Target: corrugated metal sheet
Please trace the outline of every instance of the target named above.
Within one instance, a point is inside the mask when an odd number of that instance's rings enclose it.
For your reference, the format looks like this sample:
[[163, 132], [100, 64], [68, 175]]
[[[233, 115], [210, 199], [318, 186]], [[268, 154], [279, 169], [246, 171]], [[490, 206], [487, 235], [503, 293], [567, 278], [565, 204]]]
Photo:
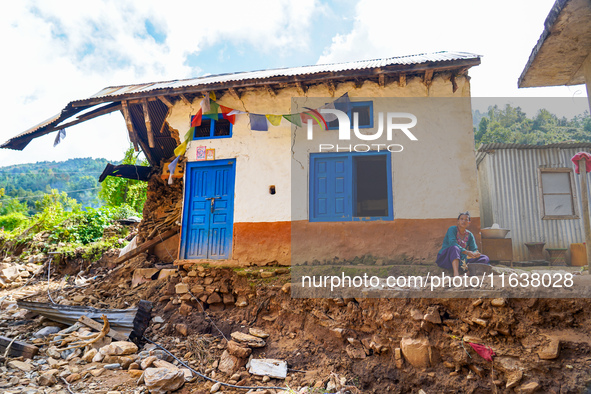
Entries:
[[180, 88], [248, 80], [261, 80], [283, 76], [293, 76], [352, 70], [372, 69], [396, 65], [414, 65], [433, 62], [441, 62], [461, 60], [479, 59], [480, 55], [464, 52], [438, 52], [434, 53], [424, 54], [351, 62], [276, 69], [214, 75], [189, 79], [110, 87], [101, 90], [89, 98], [112, 97], [127, 94], [141, 93], [155, 90]]
[[[487, 193], [488, 203], [481, 205], [481, 218], [492, 221], [512, 231], [507, 236], [513, 239], [513, 256], [516, 261], [525, 261], [529, 258], [525, 242], [545, 242], [545, 248], [568, 248], [570, 244], [584, 242], [584, 236], [582, 219], [542, 220], [542, 215], [539, 198], [539, 168], [573, 168], [571, 157], [581, 150], [591, 151], [591, 144], [580, 143], [563, 146], [545, 146], [515, 149], [499, 148], [492, 153], [482, 155], [478, 175], [482, 193]], [[580, 184], [579, 175], [574, 175], [574, 200], [580, 217], [582, 210], [580, 199]], [[483, 222], [483, 227], [489, 226], [493, 223]]]

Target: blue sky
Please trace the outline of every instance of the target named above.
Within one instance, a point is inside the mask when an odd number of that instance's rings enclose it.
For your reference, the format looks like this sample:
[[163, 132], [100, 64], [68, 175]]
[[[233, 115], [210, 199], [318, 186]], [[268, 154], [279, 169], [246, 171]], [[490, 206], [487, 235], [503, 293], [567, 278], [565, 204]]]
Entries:
[[[416, 0], [412, 1], [355, 0], [333, 1], [307, 0], [266, 0], [211, 2], [166, 2], [132, 0], [124, 2], [112, 0], [85, 2], [66, 0], [47, 1], [27, 0], [12, 3], [10, 12], [0, 14], [0, 32], [5, 39], [0, 42], [0, 48], [8, 61], [2, 62], [4, 93], [0, 98], [5, 116], [0, 136], [3, 141], [56, 114], [70, 101], [85, 98], [108, 86], [194, 77], [202, 75], [387, 57], [445, 50], [470, 52], [483, 55], [482, 64], [470, 70], [472, 95], [478, 97], [586, 97], [584, 86], [517, 90], [517, 80], [543, 28], [543, 23], [554, 0], [501, 0], [494, 2]], [[53, 149], [54, 133], [34, 141], [23, 151], [0, 150], [0, 166], [45, 160], [56, 161], [74, 157], [105, 157], [112, 160], [119, 160], [129, 143], [123, 119], [118, 112], [69, 128], [65, 141]]]

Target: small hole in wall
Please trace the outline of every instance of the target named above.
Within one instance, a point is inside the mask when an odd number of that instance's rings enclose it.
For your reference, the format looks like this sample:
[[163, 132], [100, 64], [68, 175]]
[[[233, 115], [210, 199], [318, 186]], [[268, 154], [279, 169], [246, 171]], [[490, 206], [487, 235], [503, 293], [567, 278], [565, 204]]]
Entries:
[[271, 185], [269, 188], [269, 193], [272, 195], [276, 194], [276, 189], [274, 185]]

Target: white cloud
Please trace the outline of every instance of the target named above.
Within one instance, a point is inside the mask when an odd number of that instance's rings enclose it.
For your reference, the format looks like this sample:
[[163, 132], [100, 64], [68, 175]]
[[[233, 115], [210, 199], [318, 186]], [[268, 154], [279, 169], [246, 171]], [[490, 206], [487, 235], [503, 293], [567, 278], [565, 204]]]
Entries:
[[[310, 39], [308, 31], [310, 17], [318, 6], [316, 0], [292, 2], [288, 0], [274, 1], [269, 0], [210, 2], [117, 1], [113, 0], [86, 2], [68, 0], [47, 2], [39, 0], [12, 2], [10, 11], [0, 14], [0, 33], [5, 39], [0, 42], [0, 48], [5, 60], [1, 65], [4, 93], [0, 99], [0, 104], [6, 114], [0, 136], [2, 142], [59, 112], [69, 101], [85, 98], [108, 86], [193, 77], [202, 70], [186, 65], [187, 56], [212, 45], [227, 41], [255, 46], [262, 54], [295, 48], [306, 48]], [[0, 166], [40, 160], [59, 160], [71, 157], [106, 157], [110, 159], [119, 159], [128, 143], [125, 125], [120, 113], [114, 113], [67, 129], [68, 138], [56, 148], [51, 147], [54, 134], [35, 140], [22, 152], [0, 150]], [[148, 19], [155, 30], [165, 35], [164, 41], [156, 40], [148, 34], [146, 23]]]
[[463, 51], [483, 55], [482, 64], [470, 70], [473, 96], [552, 96], [557, 95], [568, 96], [585, 94], [581, 87], [532, 89], [517, 89], [517, 80], [526, 62], [543, 29], [543, 23], [555, 0], [529, 0], [525, 1], [501, 0], [494, 2], [476, 2], [469, 0], [442, 1], [436, 0], [397, 1], [385, 2], [378, 0], [360, 0], [356, 7], [357, 17], [349, 34], [334, 35], [332, 43], [319, 58], [318, 64], [405, 55], [448, 50]]

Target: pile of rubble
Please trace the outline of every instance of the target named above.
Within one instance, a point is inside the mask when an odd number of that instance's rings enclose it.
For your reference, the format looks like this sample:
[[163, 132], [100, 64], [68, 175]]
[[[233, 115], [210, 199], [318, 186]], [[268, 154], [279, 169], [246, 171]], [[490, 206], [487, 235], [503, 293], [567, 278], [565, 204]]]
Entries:
[[31, 256], [32, 261], [26, 264], [19, 264], [12, 262], [12, 258], [5, 258], [3, 263], [0, 263], [0, 288], [18, 286], [23, 284], [34, 275], [38, 274], [42, 271], [42, 267], [34, 263], [37, 256]]

